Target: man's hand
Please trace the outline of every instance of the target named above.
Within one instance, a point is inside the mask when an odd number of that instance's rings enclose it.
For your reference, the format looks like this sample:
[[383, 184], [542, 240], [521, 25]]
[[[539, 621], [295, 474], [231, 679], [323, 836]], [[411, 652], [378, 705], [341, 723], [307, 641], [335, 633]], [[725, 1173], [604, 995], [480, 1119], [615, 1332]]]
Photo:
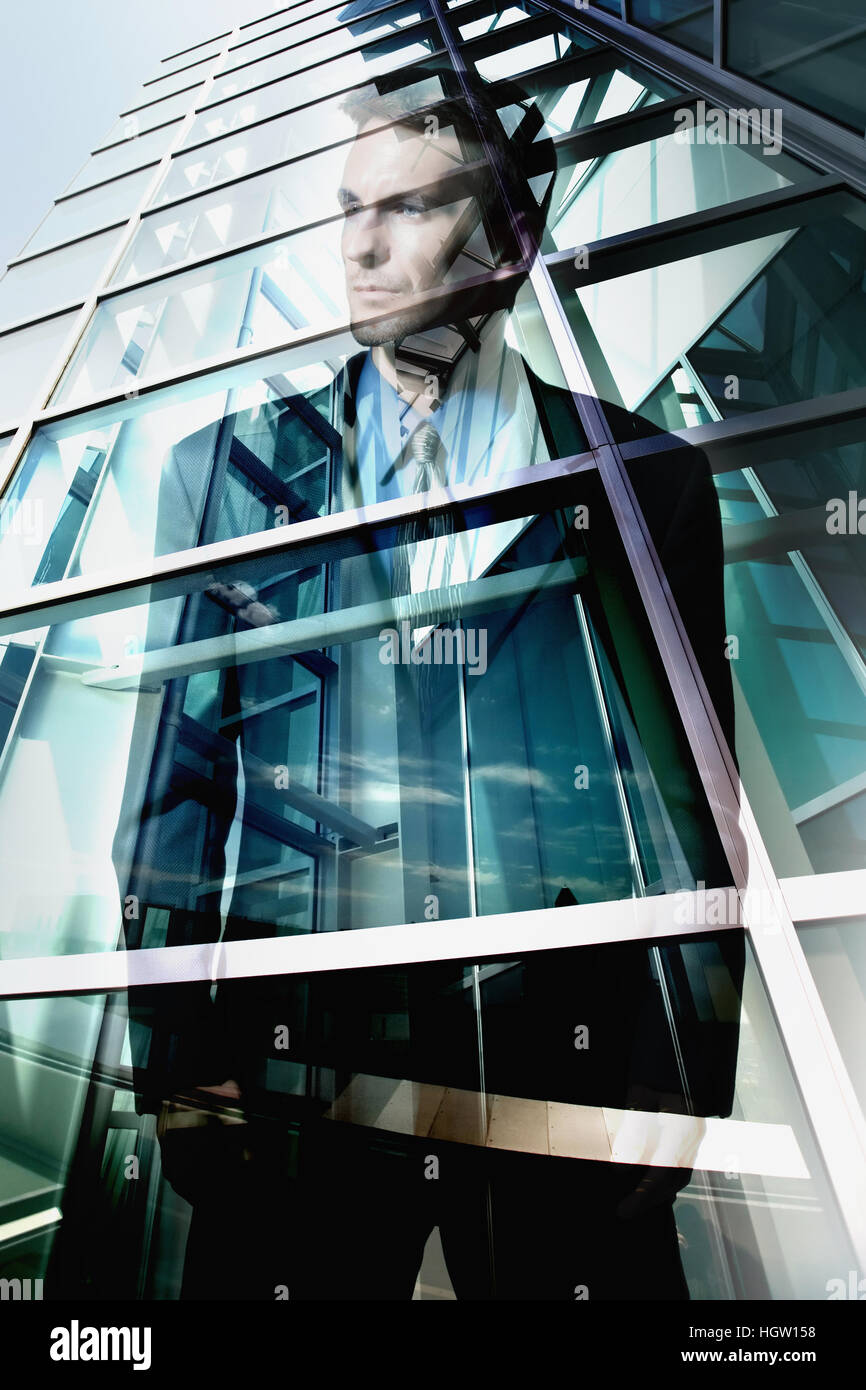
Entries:
[[197, 1087], [190, 1095], [201, 1093], [202, 1097], [213, 1096], [219, 1102], [224, 1102], [226, 1107], [203, 1104], [199, 1106], [186, 1100], [171, 1099], [163, 1103], [157, 1122], [157, 1134], [160, 1139], [170, 1131], [201, 1128], [210, 1124], [225, 1125], [247, 1124], [242, 1115], [235, 1113], [239, 1107], [241, 1099], [240, 1087], [236, 1081], [229, 1079], [217, 1085]]
[[257, 591], [244, 581], [237, 580], [227, 583], [213, 582], [207, 586], [206, 592], [210, 598], [237, 618], [254, 626], [265, 626], [279, 621], [279, 615], [276, 609], [259, 601]]

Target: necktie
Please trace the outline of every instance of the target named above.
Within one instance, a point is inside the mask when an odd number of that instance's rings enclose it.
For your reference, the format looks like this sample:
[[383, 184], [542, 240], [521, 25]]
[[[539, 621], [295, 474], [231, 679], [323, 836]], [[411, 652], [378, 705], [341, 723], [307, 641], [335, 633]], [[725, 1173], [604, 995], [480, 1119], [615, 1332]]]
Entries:
[[[438, 432], [430, 422], [422, 422], [413, 432], [406, 446], [404, 466], [411, 467], [411, 487], [407, 495], [426, 492], [445, 483], [444, 453]], [[393, 596], [411, 594], [411, 564], [420, 541], [448, 535], [452, 528], [450, 517], [435, 516], [401, 526], [396, 535], [393, 555], [391, 592]], [[446, 561], [445, 572], [446, 583], [448, 566]]]

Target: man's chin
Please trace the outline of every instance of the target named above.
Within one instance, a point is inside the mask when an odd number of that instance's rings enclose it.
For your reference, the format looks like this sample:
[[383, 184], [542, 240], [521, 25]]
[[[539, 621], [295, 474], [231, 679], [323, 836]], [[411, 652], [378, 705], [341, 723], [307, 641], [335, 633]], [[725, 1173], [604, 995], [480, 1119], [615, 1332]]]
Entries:
[[390, 343], [397, 343], [428, 325], [424, 315], [407, 312], [369, 321], [352, 322], [351, 331], [355, 339], [361, 346], [368, 347], [378, 346]]

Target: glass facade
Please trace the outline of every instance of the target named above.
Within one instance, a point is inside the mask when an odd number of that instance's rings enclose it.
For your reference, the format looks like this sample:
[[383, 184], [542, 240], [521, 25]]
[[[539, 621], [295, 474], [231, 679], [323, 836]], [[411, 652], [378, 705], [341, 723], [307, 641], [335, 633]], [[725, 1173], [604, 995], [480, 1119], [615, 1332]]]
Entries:
[[[766, 84], [767, 112], [713, 107], [697, 60], [718, 57], [721, 8], [638, 0], [589, 8], [535, 2], [304, 0], [171, 56], [141, 88], [0, 281], [0, 878], [0, 1280], [43, 1280], [46, 1299], [199, 1300], [813, 1301], [866, 1262], [863, 897], [866, 875], [866, 414], [864, 186], [834, 165], [832, 146], [787, 139], [785, 95], [849, 125], [857, 23], [783, 37], [734, 0], [724, 8], [729, 69]], [[681, 46], [694, 66], [647, 60], [647, 34]]]

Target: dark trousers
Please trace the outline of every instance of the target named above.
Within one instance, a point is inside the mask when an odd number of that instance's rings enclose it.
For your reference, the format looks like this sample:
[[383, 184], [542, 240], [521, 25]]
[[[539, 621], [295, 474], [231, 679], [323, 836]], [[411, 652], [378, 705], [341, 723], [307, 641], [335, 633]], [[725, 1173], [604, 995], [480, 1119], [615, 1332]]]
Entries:
[[163, 1138], [164, 1172], [179, 1192], [194, 1204], [181, 1293], [185, 1300], [405, 1301], [411, 1299], [430, 1232], [438, 1226], [451, 1284], [458, 1300], [571, 1301], [683, 1301], [689, 1296], [680, 1260], [672, 1197], [688, 1175], [678, 1170], [657, 1203], [629, 1217], [619, 1209], [644, 1176], [640, 1168], [488, 1150], [466, 1145], [387, 1138], [326, 1121], [303, 1139], [300, 1168], [276, 1126], [237, 1126], [173, 1133]]

